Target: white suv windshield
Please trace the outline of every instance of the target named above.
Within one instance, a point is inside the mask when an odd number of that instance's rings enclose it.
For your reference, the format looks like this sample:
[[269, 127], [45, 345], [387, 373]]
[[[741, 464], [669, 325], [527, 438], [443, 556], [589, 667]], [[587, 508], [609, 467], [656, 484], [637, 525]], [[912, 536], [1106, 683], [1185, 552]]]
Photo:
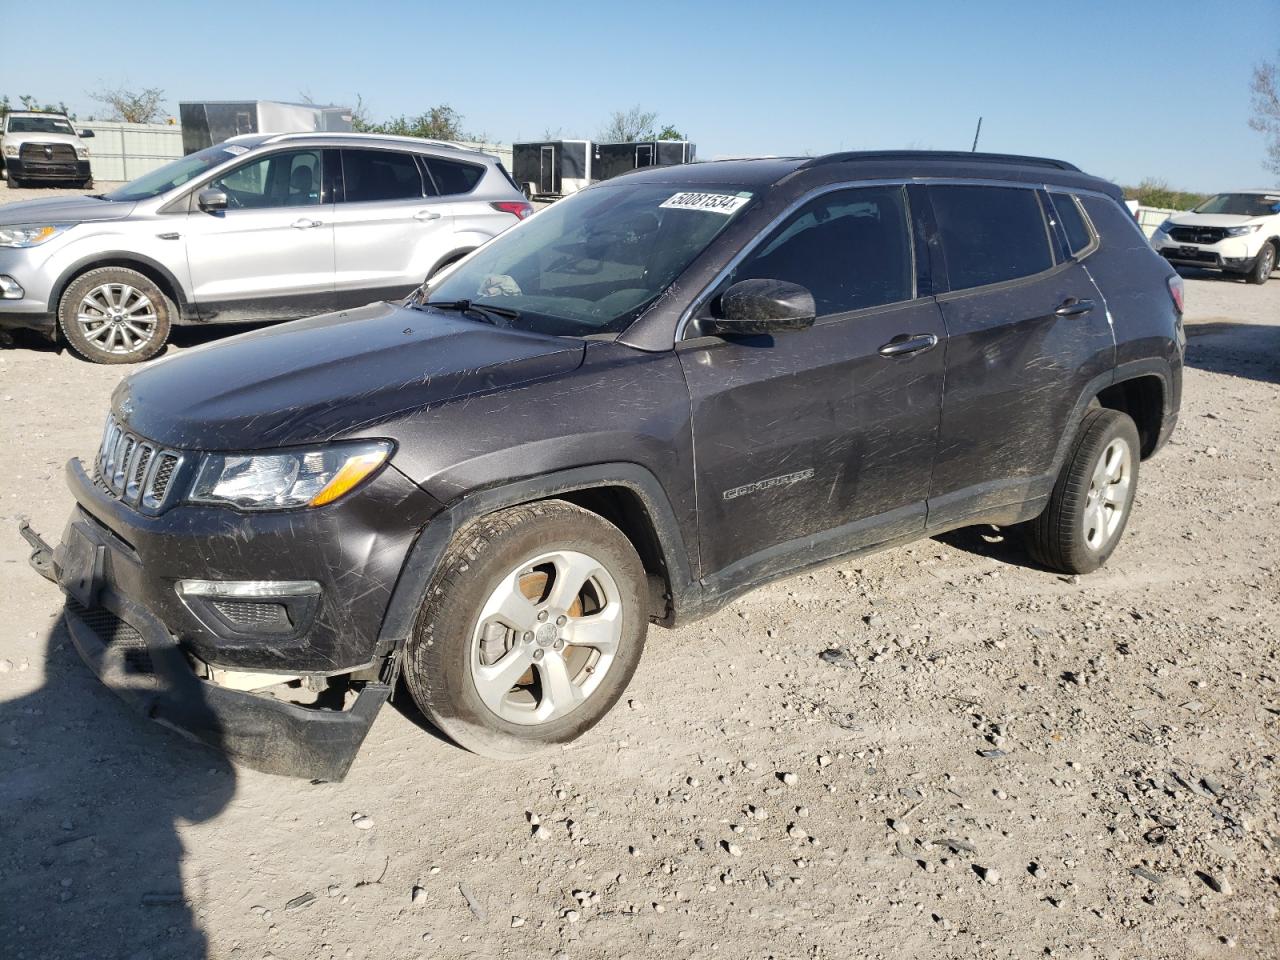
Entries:
[[114, 201], [139, 201], [153, 198], [176, 188], [201, 175], [212, 168], [246, 152], [245, 147], [225, 144], [204, 149], [167, 164], [127, 184], [113, 192], [104, 195], [103, 199]]
[[646, 184], [597, 186], [554, 204], [513, 230], [496, 238], [425, 291], [428, 302], [499, 310], [497, 323], [557, 335], [579, 336], [623, 331], [751, 201], [752, 193], [733, 187], [716, 187], [694, 192], [668, 184]]
[[1280, 211], [1280, 190], [1275, 194], [1228, 193], [1216, 195], [1195, 208], [1192, 212], [1202, 214], [1241, 215], [1250, 217], [1269, 216]]
[[59, 117], [26, 117], [9, 115], [7, 132], [14, 133], [51, 133], [69, 135], [75, 135], [74, 129], [67, 120]]

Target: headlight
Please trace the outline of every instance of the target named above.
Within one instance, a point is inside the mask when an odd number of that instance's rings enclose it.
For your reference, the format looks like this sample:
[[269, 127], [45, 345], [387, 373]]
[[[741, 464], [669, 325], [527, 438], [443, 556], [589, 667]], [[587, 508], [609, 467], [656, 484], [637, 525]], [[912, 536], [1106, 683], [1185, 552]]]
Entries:
[[82, 160], [87, 160], [90, 156], [88, 148], [84, 147], [76, 147], [76, 153], [77, 157]]
[[307, 506], [316, 507], [331, 503], [354, 489], [376, 472], [389, 458], [394, 446], [389, 441], [363, 441], [316, 448], [254, 454], [206, 454], [203, 458], [189, 498], [193, 502], [228, 504], [244, 510], [273, 510]]
[[1168, 235], [1175, 225], [1171, 220], [1165, 220], [1157, 229], [1157, 231]]
[[4, 155], [8, 157], [13, 157], [15, 158], [19, 156], [19, 147], [15, 145], [6, 145], [4, 148]]
[[1225, 228], [1226, 236], [1243, 236], [1255, 232], [1261, 228], [1263, 224], [1245, 224], [1247, 225], [1234, 226]]
[[0, 247], [19, 248], [35, 247], [46, 242], [69, 228], [67, 225], [37, 225], [29, 226], [0, 226]]

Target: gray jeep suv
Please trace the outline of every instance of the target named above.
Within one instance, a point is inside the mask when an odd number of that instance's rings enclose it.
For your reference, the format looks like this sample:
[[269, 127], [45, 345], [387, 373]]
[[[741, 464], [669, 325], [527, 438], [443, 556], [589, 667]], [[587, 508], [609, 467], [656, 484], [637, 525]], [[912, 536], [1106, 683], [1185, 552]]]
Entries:
[[749, 589], [822, 562], [981, 523], [1020, 529], [1040, 565], [1077, 574], [1097, 569], [1117, 547], [1132, 510], [1141, 462], [1164, 444], [1178, 417], [1183, 355], [1182, 280], [1147, 243], [1113, 185], [1060, 162], [976, 154], [849, 154], [649, 168], [585, 189], [504, 233], [409, 298], [258, 331], [147, 365], [117, 387], [97, 459], [67, 465], [76, 505], [55, 552], [28, 529], [37, 568], [63, 585], [73, 641], [105, 681], [154, 717], [267, 770], [338, 778], [399, 678], [439, 729], [483, 755], [513, 756], [571, 741], [601, 719], [632, 679], [650, 623], [680, 624], [708, 614]]
[[243, 136], [186, 156], [105, 195], [26, 201], [0, 207], [0, 327], [29, 327], [63, 338], [82, 357], [100, 363], [131, 363], [151, 358], [163, 348], [173, 324], [288, 320], [384, 298], [400, 297], [533, 211], [495, 156], [454, 145], [410, 138], [328, 133]]

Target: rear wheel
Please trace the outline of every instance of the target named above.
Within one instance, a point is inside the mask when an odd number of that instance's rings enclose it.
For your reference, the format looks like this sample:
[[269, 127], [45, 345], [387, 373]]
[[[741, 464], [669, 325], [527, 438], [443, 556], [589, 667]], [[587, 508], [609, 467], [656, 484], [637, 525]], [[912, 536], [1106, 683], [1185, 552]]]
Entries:
[[70, 284], [61, 298], [58, 313], [59, 327], [68, 344], [83, 358], [95, 363], [120, 364], [144, 361], [158, 354], [165, 347], [176, 310], [175, 305], [152, 280], [140, 272], [125, 267], [103, 267], [86, 272]]
[[620, 530], [599, 516], [563, 501], [545, 501], [501, 511], [479, 520], [460, 531], [443, 558], [404, 653], [404, 677], [414, 700], [436, 726], [461, 746], [484, 756], [512, 758], [573, 740], [595, 725], [613, 706], [629, 682], [640, 659], [647, 628], [645, 569], [631, 544]]
[[1277, 255], [1275, 244], [1269, 242], [1263, 247], [1255, 261], [1253, 268], [1246, 275], [1249, 283], [1261, 285], [1267, 282], [1276, 265]]
[[1044, 512], [1025, 526], [1027, 545], [1032, 556], [1046, 566], [1069, 573], [1089, 573], [1103, 565], [1118, 545], [1130, 514], [1138, 480], [1140, 444], [1136, 426], [1129, 416], [1107, 408], [1091, 408], [1086, 414]]

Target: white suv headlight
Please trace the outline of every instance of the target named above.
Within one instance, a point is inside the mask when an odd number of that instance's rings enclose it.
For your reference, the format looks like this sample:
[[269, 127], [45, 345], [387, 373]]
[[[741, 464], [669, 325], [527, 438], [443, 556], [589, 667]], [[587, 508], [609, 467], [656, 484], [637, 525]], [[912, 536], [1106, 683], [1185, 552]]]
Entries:
[[393, 449], [390, 441], [358, 441], [319, 448], [288, 450], [269, 453], [205, 454], [188, 500], [195, 502], [231, 505], [243, 510], [267, 510], [323, 506], [347, 494], [373, 475], [388, 459]]
[[19, 225], [17, 226], [0, 226], [0, 247], [15, 248], [25, 248], [34, 247], [44, 243], [68, 229], [70, 225]]
[[1255, 232], [1261, 228], [1263, 224], [1248, 224], [1244, 225], [1227, 227], [1225, 230], [1227, 236], [1244, 236]]
[[90, 154], [88, 148], [84, 147], [75, 147], [78, 159], [83, 160], [89, 159]]

